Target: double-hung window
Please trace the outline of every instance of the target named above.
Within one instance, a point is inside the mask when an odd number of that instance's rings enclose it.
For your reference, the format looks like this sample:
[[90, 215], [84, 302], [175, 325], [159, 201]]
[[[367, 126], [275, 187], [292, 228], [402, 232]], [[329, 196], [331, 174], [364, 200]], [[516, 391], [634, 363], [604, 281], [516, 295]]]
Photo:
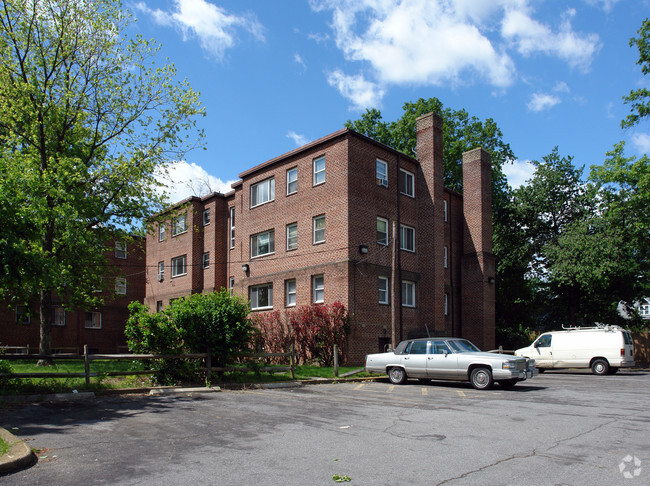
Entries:
[[400, 249], [412, 252], [415, 252], [415, 229], [409, 226], [401, 225], [400, 230]]
[[445, 246], [443, 248], [443, 264], [444, 268], [448, 268], [448, 248], [449, 247]]
[[251, 309], [253, 310], [273, 308], [273, 284], [265, 284], [263, 285], [254, 286], [250, 288], [250, 293]]
[[325, 243], [325, 215], [321, 215], [313, 218], [313, 244]]
[[286, 226], [286, 250], [294, 250], [298, 248], [298, 228], [297, 223], [293, 223]]
[[115, 257], [119, 259], [126, 259], [127, 257], [127, 246], [125, 242], [120, 241], [116, 241], [115, 244]]
[[101, 312], [92, 311], [90, 312], [85, 312], [84, 320], [85, 328], [90, 329], [101, 329], [102, 325], [102, 317]]
[[208, 208], [209, 209], [205, 209], [202, 214], [203, 218], [203, 225], [205, 226], [210, 224], [210, 209]]
[[28, 310], [26, 306], [17, 306], [16, 309], [16, 313], [15, 320], [16, 324], [25, 325], [30, 324], [30, 314], [29, 316]]
[[229, 237], [230, 241], [230, 247], [232, 250], [235, 246], [235, 207], [231, 207], [230, 210], [230, 233]]
[[119, 295], [126, 295], [127, 291], [127, 282], [126, 278], [122, 277], [116, 277], [115, 282], [115, 293]]
[[388, 236], [388, 220], [383, 218], [377, 217], [377, 243], [384, 245], [388, 245], [389, 241]]
[[52, 325], [55, 326], [65, 326], [65, 310], [63, 307], [59, 306], [55, 306], [53, 310], [53, 314]]
[[172, 236], [176, 236], [187, 231], [187, 213], [185, 213], [172, 218]]
[[313, 185], [315, 186], [321, 184], [325, 182], [325, 156], [323, 156], [318, 158], [313, 161]]
[[162, 223], [162, 221], [159, 225], [159, 241], [164, 241], [165, 239], [165, 223]]
[[317, 275], [312, 277], [313, 297], [313, 303], [324, 303], [324, 275]]
[[376, 180], [377, 184], [388, 188], [388, 168], [387, 163], [383, 161], [378, 159], [376, 162]]
[[443, 200], [443, 221], [446, 222], [448, 221], [448, 204], [447, 200]]
[[402, 281], [402, 305], [405, 307], [415, 307], [415, 283], [410, 281]]
[[410, 172], [400, 168], [400, 193], [401, 193], [410, 197], [414, 197], [414, 174]]
[[251, 207], [258, 206], [274, 200], [275, 186], [273, 177], [270, 178], [255, 184], [251, 185]]
[[378, 279], [378, 292], [379, 296], [378, 300], [379, 304], [389, 304], [389, 279], [386, 277], [381, 277], [381, 275]]
[[287, 170], [287, 195], [293, 194], [297, 192], [298, 184], [298, 169], [294, 167], [294, 168]]
[[210, 256], [209, 252], [204, 252], [202, 258], [202, 266], [204, 269], [209, 268], [210, 264]]
[[286, 306], [291, 307], [296, 305], [296, 279], [290, 279], [285, 282], [285, 292]]
[[251, 258], [257, 257], [274, 253], [274, 230], [270, 230], [265, 232], [256, 234], [251, 236]]
[[184, 275], [186, 275], [187, 271], [186, 258], [186, 254], [178, 257], [172, 258], [171, 263], [172, 268], [171, 269], [171, 276], [172, 278]]
[[164, 273], [165, 271], [164, 266], [164, 262], [162, 261], [161, 260], [158, 264], [158, 276], [157, 274], [158, 281], [162, 282], [164, 278]]

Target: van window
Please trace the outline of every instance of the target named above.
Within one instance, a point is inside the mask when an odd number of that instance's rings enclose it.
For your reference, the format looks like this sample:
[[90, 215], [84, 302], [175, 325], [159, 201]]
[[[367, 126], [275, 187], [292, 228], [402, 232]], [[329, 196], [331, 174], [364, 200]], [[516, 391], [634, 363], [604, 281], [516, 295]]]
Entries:
[[535, 344], [535, 347], [550, 347], [551, 345], [552, 335], [548, 334], [550, 335], [545, 335], [541, 336]]
[[633, 345], [633, 340], [629, 332], [623, 332], [624, 340], [625, 344], [628, 345]]

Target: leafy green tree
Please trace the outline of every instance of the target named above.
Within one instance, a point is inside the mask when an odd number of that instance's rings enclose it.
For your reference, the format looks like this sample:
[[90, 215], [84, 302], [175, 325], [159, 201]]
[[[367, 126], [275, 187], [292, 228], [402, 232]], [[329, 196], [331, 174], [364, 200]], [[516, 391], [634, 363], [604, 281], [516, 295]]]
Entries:
[[100, 303], [92, 290], [101, 287], [102, 277], [110, 273], [103, 255], [107, 241], [139, 229], [142, 220], [162, 207], [164, 201], [155, 189], [155, 174], [169, 160], [178, 160], [186, 150], [196, 145], [201, 136], [190, 137], [196, 116], [203, 113], [197, 94], [184, 82], [175, 82], [176, 72], [172, 64], [159, 65], [156, 60], [157, 45], [152, 41], [126, 35], [130, 19], [119, 0], [0, 0], [0, 215], [4, 224], [0, 240], [0, 297], [18, 305], [38, 299], [40, 303], [40, 354], [51, 354], [52, 297], [57, 295], [71, 307], [86, 307]]
[[[636, 90], [631, 90], [629, 94], [623, 98], [625, 103], [631, 106], [630, 113], [621, 123], [622, 128], [627, 128], [638, 124], [641, 120], [650, 115], [650, 90], [646, 88], [640, 88]], [[650, 20], [646, 18], [637, 32], [638, 37], [632, 37], [629, 42], [630, 47], [636, 46], [639, 52], [639, 57], [637, 64], [641, 66], [642, 74], [647, 75], [650, 71]]]

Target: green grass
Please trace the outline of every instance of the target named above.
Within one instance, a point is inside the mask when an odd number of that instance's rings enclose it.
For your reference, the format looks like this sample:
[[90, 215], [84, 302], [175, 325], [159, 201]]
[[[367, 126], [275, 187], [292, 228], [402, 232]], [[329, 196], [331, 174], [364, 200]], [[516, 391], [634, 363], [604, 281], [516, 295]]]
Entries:
[[1, 456], [9, 452], [10, 448], [10, 444], [2, 438], [0, 436], [0, 456]]

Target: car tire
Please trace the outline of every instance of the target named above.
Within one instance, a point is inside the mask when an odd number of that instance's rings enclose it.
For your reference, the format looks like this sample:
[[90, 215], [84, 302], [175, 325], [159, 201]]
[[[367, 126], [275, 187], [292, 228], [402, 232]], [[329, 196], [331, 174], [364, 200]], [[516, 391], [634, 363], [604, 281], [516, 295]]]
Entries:
[[499, 381], [499, 384], [502, 388], [507, 389], [513, 389], [519, 380], [515, 379], [510, 379], [512, 380], [505, 380]]
[[490, 389], [494, 383], [492, 374], [490, 369], [485, 367], [477, 367], [472, 370], [470, 374], [470, 381], [472, 385], [475, 389], [480, 390]]
[[405, 383], [407, 379], [406, 373], [404, 369], [399, 367], [393, 367], [388, 370], [388, 375], [390, 380], [392, 384], [400, 385]]
[[605, 375], [609, 373], [610, 367], [608, 361], [600, 358], [593, 361], [591, 365], [591, 369], [593, 374], [598, 375]]

